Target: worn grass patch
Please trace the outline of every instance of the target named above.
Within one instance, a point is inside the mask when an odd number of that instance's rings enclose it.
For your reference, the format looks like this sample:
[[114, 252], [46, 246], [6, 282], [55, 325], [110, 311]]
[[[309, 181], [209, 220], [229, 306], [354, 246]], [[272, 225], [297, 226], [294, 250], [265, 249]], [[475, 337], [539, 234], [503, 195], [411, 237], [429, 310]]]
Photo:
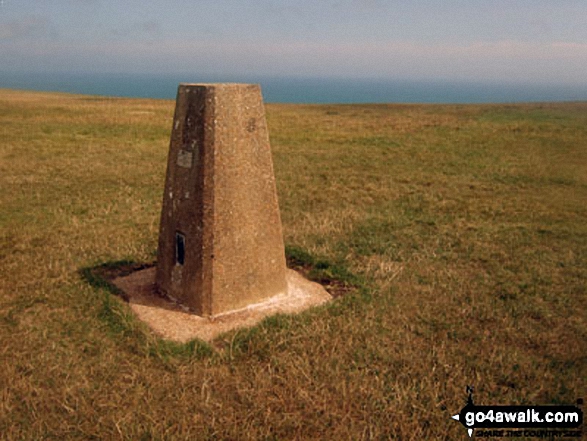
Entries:
[[182, 346], [158, 341], [133, 317], [127, 305], [98, 283], [88, 284], [78, 272], [109, 261], [149, 262], [154, 261], [173, 101], [117, 99], [59, 94], [0, 91], [0, 422], [2, 439], [463, 439], [463, 427], [449, 418], [464, 405], [466, 385], [475, 385], [477, 404], [573, 403], [587, 391], [587, 204], [587, 103], [464, 106], [412, 105], [267, 105], [267, 111], [282, 218], [290, 262], [335, 288], [357, 287], [328, 304], [296, 316], [275, 315], [255, 327], [221, 336], [217, 349], [196, 341]]

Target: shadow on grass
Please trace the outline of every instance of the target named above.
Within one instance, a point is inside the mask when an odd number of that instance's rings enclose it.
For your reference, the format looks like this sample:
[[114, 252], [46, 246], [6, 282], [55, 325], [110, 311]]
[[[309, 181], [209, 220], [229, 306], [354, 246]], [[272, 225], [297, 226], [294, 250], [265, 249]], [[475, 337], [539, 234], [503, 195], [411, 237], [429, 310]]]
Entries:
[[198, 340], [194, 340], [186, 343], [179, 343], [162, 339], [150, 333], [146, 325], [136, 318], [130, 309], [123, 306], [122, 303], [113, 298], [113, 294], [121, 298], [126, 302], [130, 301], [127, 295], [114, 284], [113, 280], [119, 277], [123, 277], [137, 271], [153, 267], [155, 263], [142, 263], [129, 260], [122, 260], [103, 263], [96, 266], [82, 268], [78, 272], [84, 280], [93, 287], [101, 291], [106, 291], [102, 298], [102, 305], [98, 317], [105, 323], [110, 334], [128, 342], [134, 350], [147, 356], [156, 358], [169, 367], [173, 360], [200, 359], [208, 357], [214, 354], [214, 350], [206, 343]]
[[316, 258], [300, 248], [292, 246], [286, 246], [286, 258], [288, 268], [293, 269], [301, 273], [308, 279], [322, 285], [334, 299], [340, 297], [365, 286], [365, 281], [347, 270], [344, 266], [331, 263], [323, 259]]
[[141, 263], [129, 260], [122, 260], [103, 263], [96, 266], [79, 269], [79, 273], [85, 281], [93, 287], [99, 289], [106, 289], [111, 293], [119, 296], [128, 302], [128, 299], [123, 291], [116, 287], [112, 281], [116, 278], [126, 276], [136, 271], [153, 267], [156, 263]]
[[[214, 354], [213, 346], [197, 339], [186, 343], [179, 343], [162, 339], [149, 332], [146, 326], [135, 317], [131, 310], [112, 297], [114, 295], [128, 302], [128, 296], [112, 282], [115, 278], [126, 276], [136, 271], [147, 269], [155, 266], [155, 262], [146, 263], [129, 260], [118, 260], [80, 269], [79, 274], [92, 287], [103, 292], [103, 302], [99, 317], [107, 326], [110, 333], [115, 336], [131, 340], [139, 351], [167, 362], [173, 359], [201, 359]], [[315, 257], [298, 247], [286, 246], [286, 258], [288, 268], [298, 271], [308, 279], [320, 284], [336, 299], [351, 293], [360, 293], [363, 301], [367, 291], [365, 281], [349, 271], [343, 265], [337, 265]], [[258, 334], [260, 329], [267, 331], [288, 328], [293, 317], [284, 313], [266, 318], [257, 325], [240, 333], [239, 340], [244, 339], [238, 346], [247, 346], [246, 341]]]

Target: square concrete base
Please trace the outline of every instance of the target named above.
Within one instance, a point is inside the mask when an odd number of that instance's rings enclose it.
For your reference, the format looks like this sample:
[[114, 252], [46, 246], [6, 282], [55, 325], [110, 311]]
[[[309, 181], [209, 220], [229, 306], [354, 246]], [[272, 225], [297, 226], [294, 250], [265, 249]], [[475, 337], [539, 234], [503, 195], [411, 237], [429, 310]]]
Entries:
[[226, 312], [211, 318], [200, 317], [192, 313], [173, 302], [158, 295], [155, 286], [155, 267], [134, 272], [127, 276], [115, 278], [112, 282], [127, 295], [131, 308], [138, 318], [147, 324], [152, 330], [163, 338], [180, 342], [185, 342], [197, 338], [208, 342], [224, 332], [237, 328], [253, 326], [267, 316], [279, 313], [295, 313], [329, 301], [333, 298], [322, 286], [306, 279], [294, 270], [286, 269], [287, 291], [267, 299], [259, 303], [252, 304], [242, 309]]

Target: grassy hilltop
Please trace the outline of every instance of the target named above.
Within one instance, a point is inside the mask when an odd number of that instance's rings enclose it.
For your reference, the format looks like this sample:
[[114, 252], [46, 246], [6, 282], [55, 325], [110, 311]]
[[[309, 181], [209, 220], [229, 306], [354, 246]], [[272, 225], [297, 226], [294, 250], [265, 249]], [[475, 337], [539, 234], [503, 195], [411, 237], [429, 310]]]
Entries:
[[449, 418], [465, 405], [465, 385], [475, 385], [476, 404], [532, 404], [573, 403], [587, 392], [587, 103], [512, 105], [266, 105], [286, 244], [358, 276], [360, 288], [328, 305], [299, 315], [274, 317], [251, 329], [232, 332], [208, 346], [197, 341], [183, 346], [160, 341], [132, 316], [128, 307], [105, 288], [89, 284], [79, 273], [84, 268], [122, 260], [149, 262], [155, 258], [165, 168], [174, 101], [120, 99], [0, 90], [0, 439], [354, 439], [465, 439], [464, 427]]

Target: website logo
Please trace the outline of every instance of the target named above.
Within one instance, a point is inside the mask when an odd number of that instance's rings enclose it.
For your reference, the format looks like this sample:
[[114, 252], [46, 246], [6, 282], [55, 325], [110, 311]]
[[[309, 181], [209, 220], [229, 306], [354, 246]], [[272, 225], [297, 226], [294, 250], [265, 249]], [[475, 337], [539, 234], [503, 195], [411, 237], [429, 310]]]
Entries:
[[[475, 429], [490, 429], [475, 435], [477, 436], [506, 437], [520, 436], [533, 437], [582, 437], [580, 427], [583, 422], [583, 411], [579, 407], [571, 405], [552, 405], [502, 406], [498, 405], [490, 406], [483, 406], [475, 405], [473, 401], [473, 387], [467, 386], [468, 399], [466, 404], [459, 413], [452, 416], [451, 418], [461, 423], [467, 430], [468, 434], [471, 438]], [[580, 406], [583, 402], [581, 398], [577, 402]], [[557, 429], [555, 430], [542, 430], [544, 429]]]

